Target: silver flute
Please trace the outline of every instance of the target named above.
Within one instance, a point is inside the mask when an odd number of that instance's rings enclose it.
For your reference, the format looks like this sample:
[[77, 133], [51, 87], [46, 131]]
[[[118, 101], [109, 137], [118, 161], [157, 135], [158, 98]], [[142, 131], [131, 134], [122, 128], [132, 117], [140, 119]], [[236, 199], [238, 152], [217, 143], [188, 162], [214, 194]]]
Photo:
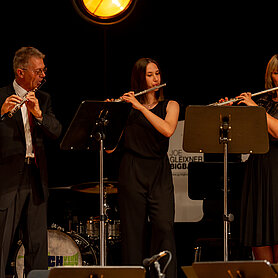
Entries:
[[[147, 89], [139, 92], [133, 95], [136, 97], [144, 94], [145, 94], [149, 92], [160, 88], [166, 86], [166, 83], [163, 83], [163, 84]], [[119, 98], [120, 99], [115, 99], [114, 102], [122, 102], [123, 100]]]
[[[242, 100], [239, 98], [233, 98], [227, 101], [221, 102], [217, 102], [209, 104], [208, 106], [222, 106], [228, 104], [232, 102], [236, 102]], [[251, 97], [263, 94], [277, 90], [278, 90], [278, 87], [276, 87], [262, 91], [252, 94], [251, 93]]]
[[16, 104], [12, 110], [8, 112], [8, 117], [12, 118], [15, 113], [20, 109], [25, 102], [27, 102], [27, 96], [30, 92], [34, 92], [34, 93], [39, 90], [46, 81], [44, 78], [41, 83], [35, 88], [34, 89], [29, 91], [25, 94], [24, 94], [20, 103]]

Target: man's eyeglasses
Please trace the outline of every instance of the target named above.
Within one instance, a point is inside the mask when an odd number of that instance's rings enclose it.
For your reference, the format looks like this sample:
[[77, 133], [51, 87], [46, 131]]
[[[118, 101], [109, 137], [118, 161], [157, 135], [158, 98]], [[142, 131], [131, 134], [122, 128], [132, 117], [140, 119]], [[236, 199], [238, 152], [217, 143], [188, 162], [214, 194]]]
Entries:
[[[41, 75], [46, 74], [47, 70], [46, 66], [45, 68], [42, 69], [30, 70], [31, 71], [35, 74], [37, 75]], [[22, 70], [28, 70], [30, 69], [22, 68]]]

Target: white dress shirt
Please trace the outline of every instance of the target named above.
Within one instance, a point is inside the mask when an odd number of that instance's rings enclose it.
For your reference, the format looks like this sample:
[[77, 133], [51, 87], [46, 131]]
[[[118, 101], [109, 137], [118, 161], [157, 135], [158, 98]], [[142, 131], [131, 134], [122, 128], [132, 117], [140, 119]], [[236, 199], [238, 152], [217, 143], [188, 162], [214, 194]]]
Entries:
[[[25, 103], [21, 106], [21, 110], [23, 121], [24, 129], [26, 144], [26, 157], [34, 157], [33, 147], [32, 140], [31, 132], [30, 127], [29, 121], [27, 108], [25, 104]], [[13, 86], [16, 94], [22, 98], [27, 92], [25, 89], [23, 89], [14, 79]]]

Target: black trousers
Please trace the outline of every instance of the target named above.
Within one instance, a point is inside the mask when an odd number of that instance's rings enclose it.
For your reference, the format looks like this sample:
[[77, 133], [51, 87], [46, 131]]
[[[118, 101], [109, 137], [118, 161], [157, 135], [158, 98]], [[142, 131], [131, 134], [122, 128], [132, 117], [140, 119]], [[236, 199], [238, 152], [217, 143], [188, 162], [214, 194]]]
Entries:
[[47, 233], [47, 205], [45, 201], [41, 202], [37, 195], [38, 190], [34, 190], [39, 182], [37, 178], [38, 176], [37, 170], [35, 165], [27, 165], [26, 163], [22, 176], [22, 181], [14, 199], [10, 207], [9, 207], [4, 210], [0, 210], [0, 278], [5, 278], [5, 270], [10, 250], [15, 234], [17, 228], [19, 227], [23, 236], [22, 241], [25, 249], [24, 262], [24, 270], [26, 275], [33, 269], [48, 269], [48, 256]]
[[[172, 259], [166, 271], [166, 277], [176, 278], [177, 272], [177, 268], [174, 232], [174, 193], [171, 172], [169, 162], [167, 157], [159, 161], [139, 158], [129, 154], [125, 154], [122, 161], [119, 178], [120, 184], [120, 200], [119, 198], [122, 239], [122, 257], [124, 265], [142, 265], [144, 258], [152, 256], [162, 251], [167, 250], [172, 253]], [[164, 256], [160, 261], [162, 271], [167, 261], [168, 256]], [[154, 270], [151, 277], [158, 277]]]

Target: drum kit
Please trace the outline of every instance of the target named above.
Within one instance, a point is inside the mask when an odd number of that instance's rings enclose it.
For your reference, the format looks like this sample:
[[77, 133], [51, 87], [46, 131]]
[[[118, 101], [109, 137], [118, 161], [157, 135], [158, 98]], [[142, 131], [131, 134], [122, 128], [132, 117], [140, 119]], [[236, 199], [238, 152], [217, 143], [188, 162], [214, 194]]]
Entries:
[[[68, 231], [56, 224], [52, 224], [48, 231], [48, 268], [50, 269], [56, 266], [82, 266], [99, 265], [100, 263], [99, 257], [100, 249], [99, 245], [100, 239], [100, 216], [90, 216], [83, 225], [82, 221], [73, 227], [69, 226]], [[104, 209], [105, 217], [105, 248], [108, 252], [116, 250], [118, 257], [119, 245], [121, 240], [120, 231], [120, 220], [116, 219], [114, 214], [109, 212], [114, 209], [107, 204], [107, 194], [118, 194], [118, 189], [115, 185], [117, 182], [104, 181]], [[20, 239], [16, 247], [15, 254], [12, 259], [10, 264], [13, 273], [13, 277], [23, 278], [24, 260], [24, 247]], [[89, 182], [66, 187], [53, 187], [49, 190], [69, 190], [91, 194], [99, 194], [99, 182]]]

